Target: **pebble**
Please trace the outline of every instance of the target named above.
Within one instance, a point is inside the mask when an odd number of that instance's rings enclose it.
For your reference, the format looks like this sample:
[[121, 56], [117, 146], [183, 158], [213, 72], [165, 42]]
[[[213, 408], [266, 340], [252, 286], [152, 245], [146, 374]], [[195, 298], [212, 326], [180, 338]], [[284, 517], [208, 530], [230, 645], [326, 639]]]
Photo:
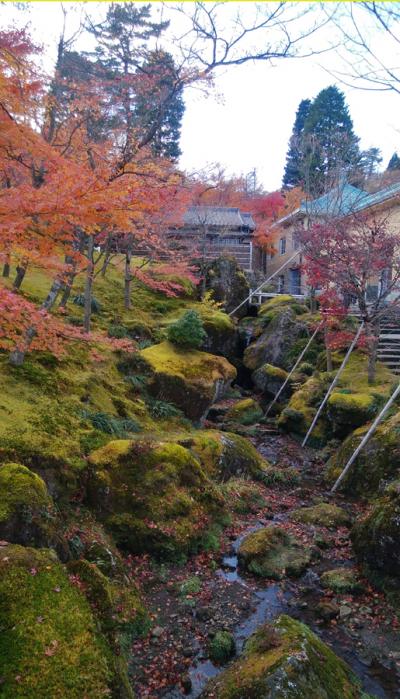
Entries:
[[341, 619], [342, 619], [349, 617], [352, 613], [352, 608], [346, 605], [341, 605], [339, 609], [339, 615]]
[[158, 626], [157, 626], [152, 630], [151, 634], [153, 638], [158, 638], [163, 634], [164, 630], [162, 627]]

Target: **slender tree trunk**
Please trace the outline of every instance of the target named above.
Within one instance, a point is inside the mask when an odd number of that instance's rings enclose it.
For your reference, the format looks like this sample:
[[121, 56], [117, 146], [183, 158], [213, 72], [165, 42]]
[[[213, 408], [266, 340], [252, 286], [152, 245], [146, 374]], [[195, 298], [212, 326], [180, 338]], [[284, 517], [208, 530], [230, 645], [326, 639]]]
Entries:
[[66, 256], [65, 262], [71, 264], [71, 269], [68, 273], [67, 280], [64, 284], [64, 288], [59, 305], [60, 308], [65, 308], [69, 299], [73, 285], [76, 275], [77, 265], [76, 261], [71, 258], [71, 256]]
[[[18, 348], [12, 351], [9, 358], [9, 362], [14, 366], [21, 366], [24, 361], [26, 353], [29, 349], [32, 342], [36, 334], [35, 326], [30, 326], [26, 331], [21, 344]], [[46, 298], [41, 305], [41, 309], [47, 311], [51, 310], [55, 303], [58, 295], [62, 287], [62, 283], [61, 279], [57, 277], [54, 281]]]
[[368, 359], [368, 384], [371, 385], [375, 384], [376, 370], [377, 352], [378, 348], [380, 331], [380, 324], [379, 320], [372, 323], [367, 323], [367, 333], [370, 338], [371, 336], [371, 343], [369, 348]]
[[310, 292], [310, 311], [311, 313], [315, 313], [317, 309], [316, 298], [315, 292], [315, 288], [313, 287], [311, 287]]
[[9, 278], [10, 274], [10, 262], [7, 260], [4, 264], [3, 268], [2, 275], [4, 278]]
[[94, 274], [93, 254], [94, 250], [94, 240], [92, 235], [88, 235], [87, 248], [88, 261], [84, 294], [84, 329], [86, 333], [90, 332], [92, 301], [92, 294]]
[[13, 283], [13, 288], [18, 290], [21, 286], [25, 276], [28, 265], [28, 264], [25, 260], [24, 262], [17, 266], [17, 273]]
[[332, 354], [331, 350], [328, 344], [328, 333], [326, 325], [324, 328], [324, 341], [326, 352], [327, 371], [329, 372], [333, 371], [333, 367]]
[[131, 284], [132, 280], [131, 267], [131, 251], [127, 250], [125, 257], [125, 274], [124, 297], [124, 305], [125, 309], [131, 309]]
[[105, 254], [105, 256], [101, 270], [101, 276], [104, 278], [106, 276], [106, 272], [110, 261], [111, 259], [111, 252], [107, 251]]

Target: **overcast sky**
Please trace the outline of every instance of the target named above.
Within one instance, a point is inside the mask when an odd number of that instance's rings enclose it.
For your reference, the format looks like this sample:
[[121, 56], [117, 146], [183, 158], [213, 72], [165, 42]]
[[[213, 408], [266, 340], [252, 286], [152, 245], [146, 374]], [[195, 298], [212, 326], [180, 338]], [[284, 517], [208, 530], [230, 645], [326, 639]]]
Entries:
[[[274, 66], [267, 63], [250, 64], [217, 71], [215, 78], [215, 89], [208, 97], [196, 90], [189, 90], [185, 96], [186, 110], [183, 122], [181, 146], [183, 153], [180, 165], [189, 170], [201, 170], [209, 164], [217, 162], [224, 166], [229, 174], [245, 174], [256, 168], [259, 180], [267, 190], [277, 189], [281, 183], [287, 148], [296, 110], [300, 101], [305, 98], [313, 98], [323, 88], [336, 82], [326, 70], [337, 69], [340, 65], [339, 50], [309, 58], [276, 60]], [[400, 96], [389, 92], [365, 92], [336, 83], [345, 93], [356, 133], [361, 139], [362, 149], [377, 145], [382, 151], [384, 167], [394, 150], [400, 149], [400, 137], [397, 123], [400, 104]], [[33, 35], [45, 44], [45, 58], [48, 69], [54, 59], [57, 39], [60, 33], [62, 18], [60, 2], [35, 2], [30, 5], [28, 13], [15, 11], [10, 2], [1, 8], [3, 26], [7, 25], [13, 17], [18, 24], [25, 24], [29, 17]], [[332, 41], [332, 29], [328, 28], [319, 40], [319, 45]], [[375, 36], [376, 47], [382, 52], [389, 51], [384, 39]], [[153, 2], [155, 12], [161, 12], [161, 3]], [[249, 12], [253, 3], [239, 3]], [[95, 3], [87, 3], [86, 7], [96, 8]], [[107, 3], [102, 3], [101, 9], [95, 11], [101, 13]], [[72, 7], [75, 3], [66, 3], [66, 7]], [[237, 7], [238, 3], [232, 3], [231, 7]]]

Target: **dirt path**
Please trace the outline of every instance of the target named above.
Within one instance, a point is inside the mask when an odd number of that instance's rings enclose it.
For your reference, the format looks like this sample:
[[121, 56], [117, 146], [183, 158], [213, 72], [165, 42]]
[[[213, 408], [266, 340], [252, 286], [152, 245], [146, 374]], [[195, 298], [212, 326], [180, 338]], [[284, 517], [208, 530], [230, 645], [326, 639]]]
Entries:
[[[363, 682], [364, 689], [373, 695], [390, 699], [400, 697], [400, 637], [397, 617], [385, 598], [362, 579], [363, 591], [357, 594], [337, 594], [321, 589], [320, 576], [324, 571], [339, 567], [355, 567], [347, 527], [341, 527], [333, 531], [324, 527], [296, 523], [289, 518], [292, 510], [326, 501], [327, 497], [321, 477], [322, 466], [313, 450], [303, 449], [288, 437], [277, 435], [261, 438], [255, 443], [261, 454], [273, 463], [295, 467], [300, 473], [300, 485], [289, 489], [259, 486], [266, 504], [258, 513], [235, 516], [232, 526], [223, 533], [221, 551], [199, 555], [182, 567], [151, 566], [148, 559], [134, 560], [135, 568], [141, 578], [146, 602], [154, 617], [153, 629], [149, 636], [136, 642], [133, 649], [130, 673], [138, 699], [145, 697], [179, 699], [184, 696], [197, 697], [208, 678], [220, 671], [208, 658], [207, 646], [217, 631], [223, 629], [234, 633], [238, 653], [243, 643], [259, 624], [284, 612], [308, 624], [351, 665]], [[319, 555], [300, 579], [285, 579], [280, 582], [262, 581], [238, 572], [236, 552], [243, 536], [258, 527], [268, 525], [272, 521], [289, 530], [307, 545], [318, 546]], [[360, 506], [337, 497], [334, 501], [354, 516]]]

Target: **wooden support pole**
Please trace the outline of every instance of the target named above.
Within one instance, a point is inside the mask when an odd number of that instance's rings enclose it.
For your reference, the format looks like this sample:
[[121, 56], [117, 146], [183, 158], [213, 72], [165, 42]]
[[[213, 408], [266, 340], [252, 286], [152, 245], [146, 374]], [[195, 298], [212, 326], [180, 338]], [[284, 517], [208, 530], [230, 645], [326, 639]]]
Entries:
[[378, 425], [381, 421], [400, 393], [400, 384], [399, 384], [386, 404], [374, 421], [366, 434], [348, 461], [340, 475], [333, 486], [330, 492], [334, 493], [337, 489], [357, 457], [375, 431]]
[[297, 368], [303, 358], [308, 350], [318, 332], [322, 328], [323, 321], [321, 320], [305, 347], [302, 351], [294, 365], [277, 393], [265, 412], [265, 416], [267, 416], [288, 383], [292, 375]]
[[341, 365], [324, 398], [318, 409], [318, 410], [306, 435], [302, 443], [303, 448], [306, 444], [308, 439], [311, 434], [326, 403], [332, 391], [337, 384], [341, 374], [346, 365], [364, 327], [364, 321], [362, 321]]

